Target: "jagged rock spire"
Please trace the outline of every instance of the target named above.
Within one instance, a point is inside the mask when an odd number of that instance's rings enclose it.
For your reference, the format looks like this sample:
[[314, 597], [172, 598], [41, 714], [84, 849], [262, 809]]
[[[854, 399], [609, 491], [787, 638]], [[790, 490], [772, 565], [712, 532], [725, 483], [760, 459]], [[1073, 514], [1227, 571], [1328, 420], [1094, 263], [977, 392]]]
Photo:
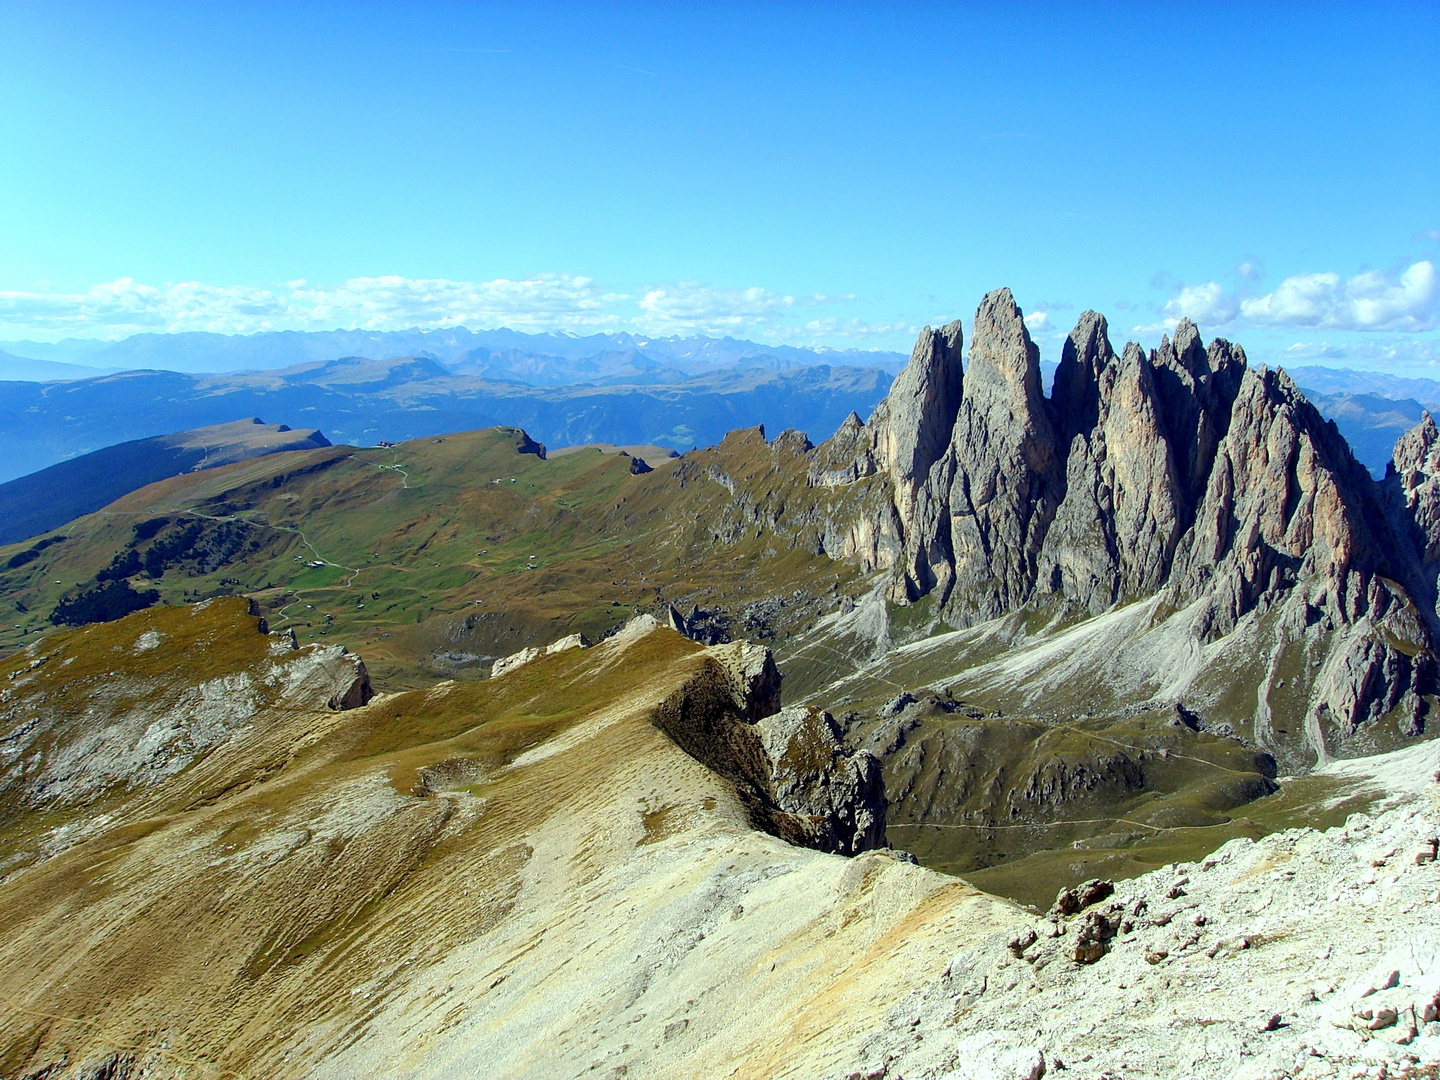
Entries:
[[1430, 605], [1440, 611], [1436, 603], [1437, 590], [1435, 579], [1440, 572], [1440, 430], [1429, 412], [1425, 411], [1417, 424], [1402, 435], [1395, 445], [1385, 481], [1386, 494], [1402, 531], [1408, 534], [1413, 544]]
[[1218, 632], [1226, 632], [1268, 594], [1278, 594], [1303, 577], [1322, 576], [1333, 584], [1325, 599], [1336, 621], [1350, 621], [1370, 612], [1369, 581], [1387, 560], [1388, 538], [1376, 488], [1333, 425], [1325, 421], [1284, 371], [1263, 368], [1246, 371], [1229, 414], [1227, 432], [1218, 445], [1208, 483], [1177, 566], [1177, 585], [1186, 599], [1209, 595]]
[[1172, 351], [1175, 363], [1192, 374], [1197, 379], [1202, 379], [1210, 373], [1206, 354], [1198, 329], [1188, 317], [1182, 318], [1176, 328]]
[[932, 466], [948, 446], [962, 394], [963, 382], [962, 349], [964, 332], [958, 319], [939, 329], [923, 328], [908, 362], [868, 424], [875, 455], [893, 480], [896, 506], [903, 524], [908, 527], [913, 517], [918, 489], [925, 481]]
[[885, 462], [897, 476], [923, 479], [948, 444], [962, 393], [963, 373], [961, 354], [963, 342], [962, 324], [956, 320], [937, 330], [925, 326], [918, 339], [907, 364], [893, 384], [885, 402], [887, 422], [877, 433], [877, 445]]
[[[1249, 370], [1243, 350], [1218, 338], [1207, 346], [1187, 319], [1149, 355], [1132, 343], [1117, 358], [1103, 316], [1085, 311], [1063, 348], [1052, 397], [1043, 395], [1037, 348], [1009, 289], [987, 294], [977, 312], [962, 378], [959, 324], [923, 333], [908, 366], [864, 430], [850, 420], [816, 459], [844, 458], [847, 467], [823, 474], [848, 484], [871, 468], [885, 473], [891, 501], [825, 544], [868, 553], [868, 565], [892, 566], [896, 599], [932, 594], [945, 620], [960, 627], [1035, 604], [1093, 612], [1160, 592], [1200, 643], [1232, 633], [1245, 619], [1276, 611], [1274, 656], [1318, 623], [1330, 644], [1323, 667], [1310, 666], [1309, 745], [1323, 757], [1327, 730], [1347, 731], [1396, 709], [1417, 726], [1430, 680], [1440, 574], [1440, 431], [1429, 417], [1398, 446], [1387, 502], [1340, 436], [1282, 371]], [[1265, 744], [1268, 709], [1258, 710], [1255, 731]]]
[[1059, 594], [1090, 611], [1099, 611], [1122, 598], [1155, 591], [1166, 580], [1180, 529], [1181, 495], [1172, 452], [1161, 424], [1153, 369], [1141, 349], [1131, 342], [1118, 361], [1108, 339], [1104, 318], [1086, 311], [1065, 345], [1052, 399], [1059, 419], [1071, 436], [1067, 448], [1065, 492], [1041, 552], [1039, 588]]
[[1024, 324], [1023, 314], [1007, 288], [986, 295], [976, 315], [965, 382], [952, 438], [955, 472], [948, 498], [954, 576], [951, 602], [984, 618], [1023, 603], [1034, 584], [1037, 554], [1061, 493], [1063, 472], [1050, 407], [1042, 393], [1038, 352]]
[[1062, 346], [1062, 356], [1055, 376], [1052, 398], [1058, 426], [1067, 445], [1076, 434], [1090, 431], [1099, 419], [1099, 382], [1104, 371], [1117, 361], [1108, 336], [1108, 323], [1102, 314], [1088, 310], [1081, 315], [1077, 324]]

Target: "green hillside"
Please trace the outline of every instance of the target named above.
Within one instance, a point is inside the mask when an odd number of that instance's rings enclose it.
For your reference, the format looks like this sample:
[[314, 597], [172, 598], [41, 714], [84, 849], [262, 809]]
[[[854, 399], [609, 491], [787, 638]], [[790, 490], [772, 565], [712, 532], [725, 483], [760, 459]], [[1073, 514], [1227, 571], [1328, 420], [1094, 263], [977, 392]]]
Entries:
[[12, 612], [0, 634], [0, 648], [13, 649], [49, 626], [56, 607], [118, 576], [172, 604], [236, 592], [253, 597], [276, 630], [293, 626], [301, 642], [331, 637], [361, 650], [386, 685], [424, 686], [437, 678], [481, 675], [489, 659], [578, 631], [596, 638], [661, 603], [760, 609], [749, 634], [775, 638], [857, 588], [854, 568], [761, 534], [717, 545], [706, 521], [730, 493], [704, 474], [716, 464], [762, 488], [771, 472], [804, 472], [804, 456], [766, 442], [758, 432], [737, 433], [716, 449], [655, 463], [654, 471], [637, 476], [626, 456], [586, 449], [546, 461], [522, 431], [502, 428], [368, 449], [337, 447], [242, 463], [153, 484], [32, 544], [0, 548], [0, 598]]

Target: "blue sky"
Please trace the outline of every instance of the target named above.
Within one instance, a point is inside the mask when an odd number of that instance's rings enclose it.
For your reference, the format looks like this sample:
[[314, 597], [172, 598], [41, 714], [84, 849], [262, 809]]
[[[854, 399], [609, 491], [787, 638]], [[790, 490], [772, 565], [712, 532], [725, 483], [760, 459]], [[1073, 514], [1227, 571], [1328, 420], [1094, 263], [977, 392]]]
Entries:
[[122, 336], [137, 331], [464, 325], [656, 334], [701, 332], [807, 344], [906, 349], [920, 324], [970, 316], [985, 290], [1009, 284], [1048, 355], [1083, 308], [1105, 311], [1115, 336], [1152, 343], [1181, 313], [1245, 344], [1254, 359], [1440, 371], [1440, 5], [476, 4], [213, 5], [12, 3], [0, 4], [0, 339]]

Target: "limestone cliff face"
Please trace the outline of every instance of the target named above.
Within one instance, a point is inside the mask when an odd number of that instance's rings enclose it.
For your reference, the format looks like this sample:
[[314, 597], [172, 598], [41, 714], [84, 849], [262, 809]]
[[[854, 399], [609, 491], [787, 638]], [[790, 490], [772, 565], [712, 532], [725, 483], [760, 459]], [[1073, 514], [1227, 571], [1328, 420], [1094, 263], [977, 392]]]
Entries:
[[889, 566], [908, 556], [912, 564], [910, 592], [916, 595], [933, 585], [922, 556], [919, 570], [914, 568], [916, 554], [903, 552], [900, 539], [905, 535], [932, 536], [935, 501], [926, 487], [933, 467], [948, 452], [953, 428], [962, 397], [962, 326], [957, 320], [937, 330], [924, 328], [907, 364], [866, 424], [852, 412], [832, 439], [818, 450], [810, 471], [810, 483], [821, 486], [842, 486], [881, 472], [889, 481], [888, 499], [870, 513], [831, 526], [824, 541], [825, 550], [844, 556], [858, 555], [868, 567]]
[[1385, 493], [1401, 529], [1412, 542], [1422, 575], [1431, 585], [1432, 595], [1434, 578], [1440, 571], [1440, 431], [1429, 413], [1425, 412], [1420, 422], [1398, 440], [1384, 483]]
[[801, 816], [813, 823], [815, 838], [811, 845], [848, 856], [886, 846], [885, 818], [886, 804], [880, 761], [868, 750], [850, 751], [844, 744], [840, 728], [831, 715], [808, 705], [782, 709], [756, 723], [764, 750], [770, 762], [776, 802], [787, 813]]
[[706, 651], [706, 668], [697, 679], [662, 703], [656, 712], [656, 724], [687, 753], [733, 783], [755, 826], [797, 845], [851, 856], [886, 845], [885, 796], [879, 761], [867, 751], [845, 747], [839, 727], [829, 714], [810, 707], [781, 708], [781, 675], [768, 648], [744, 641], [713, 646]]
[[1061, 495], [1063, 466], [1051, 410], [1041, 387], [1038, 351], [1024, 326], [1022, 314], [1007, 288], [987, 294], [977, 313], [964, 389], [951, 440], [954, 474], [948, 493], [949, 525], [954, 572], [948, 603], [950, 611], [966, 619], [992, 617], [1023, 602], [1034, 586], [1039, 553]]
[[871, 418], [868, 429], [877, 460], [891, 478], [902, 525], [909, 527], [912, 521], [916, 496], [935, 461], [945, 452], [962, 395], [962, 326], [957, 320], [936, 331], [926, 326], [913, 349], [908, 365], [895, 380], [890, 393]]
[[842, 486], [873, 476], [890, 492], [890, 505], [869, 505], [845, 535], [873, 538], [864, 555], [871, 565], [892, 568], [891, 598], [903, 602], [932, 597], [943, 620], [961, 628], [1034, 604], [1095, 615], [1117, 604], [1163, 593], [1169, 611], [1184, 611], [1197, 648], [1232, 633], [1247, 616], [1273, 620], [1275, 654], [1307, 634], [1325, 634], [1330, 652], [1310, 665], [1312, 742], [1325, 754], [1315, 730], [1327, 723], [1342, 733], [1399, 708], [1402, 727], [1421, 728], [1430, 677], [1440, 553], [1440, 435], [1430, 418], [1402, 440], [1387, 488], [1382, 490], [1284, 372], [1249, 368], [1243, 350], [1221, 339], [1205, 345], [1188, 319], [1148, 355], [1134, 343], [1115, 353], [1103, 315], [1086, 311], [1065, 343], [1050, 397], [1043, 394], [1037, 350], [1008, 289], [987, 294], [978, 309], [963, 373], [958, 324], [923, 332], [908, 366], [867, 425], [854, 416], [815, 455], [811, 483]]
[[1052, 399], [1061, 422], [1067, 456], [1064, 495], [1041, 552], [1039, 581], [1042, 588], [1064, 596], [1094, 613], [1125, 597], [1154, 592], [1166, 579], [1182, 527], [1183, 495], [1174, 455], [1164, 427], [1155, 370], [1138, 346], [1129, 344], [1121, 358], [1114, 355], [1103, 316], [1087, 311], [1064, 346]]
[[[1229, 416], [1229, 429], [1218, 445], [1177, 572], [1177, 588], [1184, 601], [1210, 596], [1215, 630], [1226, 633], [1242, 615], [1305, 579], [1324, 578], [1328, 588], [1323, 601], [1328, 613], [1339, 622], [1350, 622], [1388, 602], [1371, 590], [1375, 574], [1387, 566], [1388, 533], [1376, 489], [1333, 425], [1323, 420], [1284, 371], [1246, 370]], [[1391, 578], [1406, 578], [1404, 563], [1388, 566]]]
[[299, 714], [348, 711], [365, 705], [373, 695], [364, 661], [341, 646], [297, 646], [292, 634], [270, 634], [242, 598], [222, 598], [183, 608], [154, 608], [122, 620], [57, 634], [21, 654], [27, 661], [0, 684], [0, 827], [24, 810], [59, 816], [88, 808], [87, 815], [12, 847], [0, 861], [0, 874], [53, 856], [98, 829], [122, 792], [132, 807], [141, 806], [159, 786], [213, 758], [265, 739], [264, 718], [278, 710]]

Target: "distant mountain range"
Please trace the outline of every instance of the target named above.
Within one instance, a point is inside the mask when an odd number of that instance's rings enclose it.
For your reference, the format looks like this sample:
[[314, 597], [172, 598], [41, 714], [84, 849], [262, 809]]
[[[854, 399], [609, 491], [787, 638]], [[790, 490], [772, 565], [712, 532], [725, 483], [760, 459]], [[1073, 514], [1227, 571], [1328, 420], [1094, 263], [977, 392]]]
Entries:
[[897, 353], [765, 345], [729, 338], [650, 338], [626, 333], [579, 336], [457, 329], [377, 333], [364, 331], [278, 332], [241, 336], [201, 333], [136, 335], [119, 341], [0, 342], [0, 433], [10, 451], [0, 463], [1, 482], [110, 445], [253, 416], [320, 428], [337, 441], [366, 445], [500, 424], [522, 426], [551, 446], [591, 443], [656, 444], [680, 450], [717, 441], [731, 428], [770, 423], [829, 434], [851, 409], [868, 413], [907, 358]]
[[350, 356], [378, 359], [403, 355], [424, 355], [443, 362], [462, 364], [470, 374], [481, 374], [492, 361], [502, 376], [533, 385], [554, 385], [628, 373], [666, 373], [654, 381], [669, 381], [718, 368], [763, 367], [777, 370], [817, 364], [874, 367], [897, 373], [907, 360], [903, 353], [764, 345], [742, 340], [701, 336], [653, 338], [626, 333], [589, 335], [529, 334], [507, 329], [473, 331], [463, 328], [382, 332], [343, 330], [320, 332], [279, 331], [240, 336], [197, 332], [135, 335], [113, 343], [71, 338], [57, 343], [0, 342], [0, 378], [73, 378], [81, 375], [62, 373], [35, 376], [10, 374], [6, 366], [20, 359], [115, 370], [144, 368], [193, 373], [212, 373], [274, 369]]
[[[498, 424], [522, 426], [549, 445], [655, 443], [678, 450], [715, 442], [731, 428], [763, 423], [796, 427], [823, 439], [851, 409], [867, 415], [907, 359], [900, 353], [764, 345], [732, 338], [688, 337], [651, 338], [627, 333], [580, 336], [457, 328], [444, 330], [276, 332], [237, 336], [206, 333], [141, 334], [114, 343], [72, 339], [56, 343], [0, 342], [0, 432], [11, 451], [0, 464], [0, 482], [112, 444], [255, 415], [320, 427], [336, 440], [364, 445]], [[1325, 416], [1334, 421], [1371, 473], [1382, 476], [1396, 440], [1428, 409], [1440, 412], [1440, 381], [1308, 365], [1288, 370]], [[1040, 365], [1046, 386], [1053, 380], [1054, 363]]]
[[90, 378], [119, 369], [23, 357], [0, 351], [0, 380], [15, 380], [44, 382]]
[[[670, 382], [644, 382], [643, 359], [633, 355], [614, 358], [610, 383], [599, 380], [565, 386], [537, 386], [490, 376], [490, 370], [510, 371], [523, 361], [509, 354], [496, 362], [471, 355], [452, 366], [425, 355], [378, 360], [350, 357], [277, 370], [207, 376], [165, 371], [130, 371], [69, 382], [0, 382], [0, 432], [8, 451], [0, 463], [0, 482], [109, 445], [256, 416], [322, 430], [335, 442], [366, 445], [501, 425], [520, 426], [551, 447], [603, 442], [621, 445], [650, 444], [681, 450], [717, 442], [729, 430], [765, 423], [775, 430], [793, 426], [822, 436], [834, 431], [851, 410], [865, 414], [887, 393], [892, 376], [877, 367], [796, 366], [778, 370], [761, 366], [715, 369]], [[628, 365], [637, 369], [628, 379], [619, 373]]]
[[1343, 395], [1350, 394], [1373, 395], [1391, 399], [1413, 399], [1432, 412], [1440, 411], [1440, 381], [1424, 378], [1403, 377], [1380, 372], [1318, 366], [1286, 367], [1293, 379], [1310, 393], [1325, 395]]

